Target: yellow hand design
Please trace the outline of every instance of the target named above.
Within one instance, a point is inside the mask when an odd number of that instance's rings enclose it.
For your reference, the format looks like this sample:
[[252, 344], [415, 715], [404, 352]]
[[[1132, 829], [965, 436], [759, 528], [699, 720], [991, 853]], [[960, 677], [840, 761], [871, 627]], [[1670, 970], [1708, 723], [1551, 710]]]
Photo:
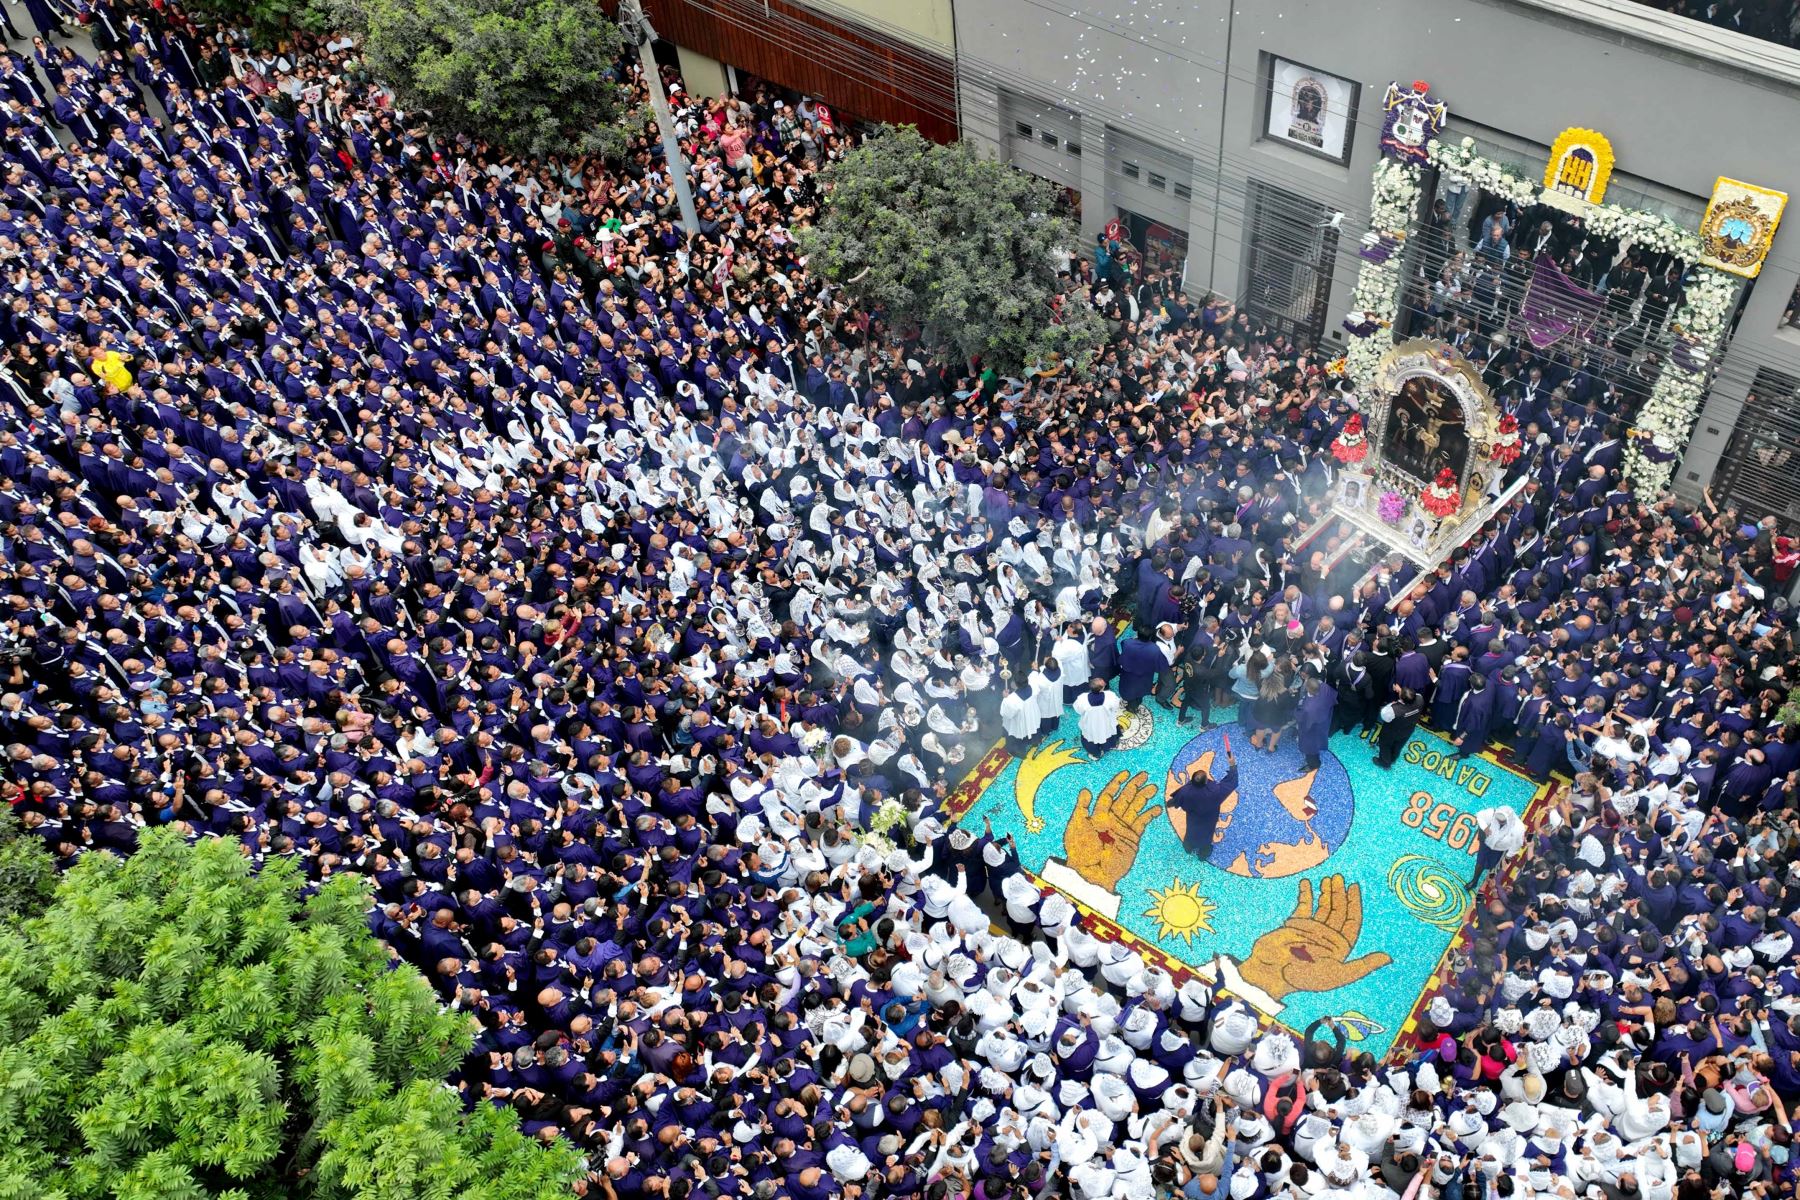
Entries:
[[1063, 767], [1084, 761], [1075, 748], [1065, 747], [1061, 739], [1055, 739], [1040, 746], [1033, 747], [1020, 762], [1015, 782], [1015, 797], [1024, 816], [1027, 832], [1039, 833], [1046, 827], [1043, 819], [1035, 814], [1035, 799], [1044, 780], [1053, 772]]
[[1157, 788], [1142, 771], [1135, 776], [1122, 770], [1107, 783], [1097, 797], [1088, 789], [1081, 790], [1064, 834], [1065, 854], [1070, 867], [1084, 879], [1105, 890], [1112, 892], [1134, 863], [1142, 835], [1152, 821], [1163, 812], [1162, 806], [1144, 807], [1156, 798]]
[[1279, 1000], [1294, 991], [1328, 991], [1351, 984], [1392, 961], [1384, 952], [1374, 952], [1353, 960], [1349, 958], [1359, 936], [1362, 920], [1360, 885], [1346, 886], [1341, 874], [1323, 879], [1316, 910], [1310, 880], [1301, 879], [1295, 909], [1283, 924], [1258, 938], [1240, 969], [1241, 978]]

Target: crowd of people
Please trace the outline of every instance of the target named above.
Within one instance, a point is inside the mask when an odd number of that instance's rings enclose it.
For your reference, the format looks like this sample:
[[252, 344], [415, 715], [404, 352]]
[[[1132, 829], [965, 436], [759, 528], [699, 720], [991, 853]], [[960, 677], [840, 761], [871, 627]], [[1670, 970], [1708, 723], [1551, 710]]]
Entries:
[[[1512, 394], [1522, 429], [1530, 421], [1558, 421], [1578, 410], [1587, 422], [1608, 418], [1628, 422], [1644, 403], [1677, 343], [1671, 319], [1683, 302], [1685, 263], [1592, 233], [1581, 218], [1544, 203], [1525, 206], [1447, 177], [1422, 221], [1422, 247], [1404, 293], [1404, 336], [1437, 338], [1452, 344], [1480, 368], [1494, 395]], [[1565, 336], [1550, 338], [1531, 328], [1534, 303], [1561, 307], [1574, 328]], [[1533, 295], [1548, 282], [1539, 278], [1540, 262], [1558, 272], [1550, 300]]]
[[[1072, 257], [1065, 285], [1112, 317], [1114, 336], [1093, 369], [1012, 379], [935, 357], [807, 272], [794, 233], [822, 203], [818, 173], [855, 140], [823, 103], [675, 92], [702, 230], [684, 237], [656, 138], [639, 135], [619, 162], [525, 162], [431, 130], [394, 107], [342, 38], [262, 53], [164, 3], [101, 2], [82, 11], [94, 51], [47, 29], [73, 11], [31, 0], [43, 34], [1, 63], [0, 537], [5, 545], [0, 739], [20, 821], [65, 864], [165, 824], [373, 883], [372, 929], [483, 1030], [454, 1083], [468, 1103], [511, 1106], [535, 1137], [572, 1139], [589, 1154], [588, 1196], [921, 1197], [1592, 1197], [1673, 1200], [1793, 1193], [1788, 1105], [1800, 1094], [1800, 981], [1792, 962], [1800, 740], [1776, 715], [1796, 676], [1773, 528], [1627, 490], [1608, 396], [1496, 389], [1525, 431], [1521, 496], [1432, 575], [1332, 558], [1333, 540], [1300, 541], [1329, 511], [1331, 439], [1358, 402], [1315, 355], [1218, 299]], [[1524, 769], [1573, 778], [1535, 828], [1486, 813], [1484, 867], [1508, 853], [1408, 1051], [1379, 1064], [1325, 1023], [1295, 1038], [1197, 976], [1178, 979], [1090, 929], [1066, 898], [1029, 887], [1006, 841], [947, 819], [949, 791], [1003, 731], [1025, 742], [1094, 683], [1131, 705], [1156, 695], [1207, 722], [1238, 713], [1271, 743], [1297, 722], [1303, 752], [1320, 753], [1318, 728], [1428, 718], [1467, 751], [1509, 745]]]
[[1724, 29], [1791, 47], [1800, 47], [1800, 4], [1792, 0], [1639, 0], [1640, 3]]

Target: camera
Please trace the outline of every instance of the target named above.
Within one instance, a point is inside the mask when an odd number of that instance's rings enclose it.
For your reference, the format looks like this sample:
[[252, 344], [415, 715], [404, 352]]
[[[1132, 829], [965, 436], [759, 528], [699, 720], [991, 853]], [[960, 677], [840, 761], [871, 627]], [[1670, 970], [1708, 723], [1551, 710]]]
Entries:
[[0, 631], [0, 668], [10, 668], [23, 665], [32, 658], [32, 648], [23, 636], [7, 631]]

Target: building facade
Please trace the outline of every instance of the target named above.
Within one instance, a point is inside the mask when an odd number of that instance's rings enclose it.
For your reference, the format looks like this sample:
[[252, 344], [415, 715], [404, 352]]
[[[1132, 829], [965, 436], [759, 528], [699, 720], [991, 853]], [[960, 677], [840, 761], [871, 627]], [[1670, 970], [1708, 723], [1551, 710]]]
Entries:
[[950, 0], [642, 0], [660, 40], [674, 45], [685, 81], [700, 94], [711, 95], [753, 76], [800, 94], [822, 98], [849, 119], [916, 125], [925, 135], [944, 142], [957, 137], [953, 12]]
[[[1071, 191], [1086, 241], [1117, 219], [1151, 263], [1179, 264], [1190, 291], [1230, 295], [1286, 329], [1339, 345], [1359, 263], [1357, 238], [1367, 230], [1384, 92], [1389, 82], [1423, 80], [1450, 106], [1449, 138], [1474, 137], [1487, 156], [1540, 176], [1559, 132], [1577, 126], [1605, 133], [1618, 159], [1606, 202], [1655, 210], [1694, 230], [1720, 175], [1800, 196], [1800, 158], [1787, 152], [1787, 131], [1800, 127], [1800, 52], [1664, 14], [1629, 0], [1400, 0], [1380, 6], [1336, 0], [1138, 0], [1128, 5], [1053, 5], [1044, 0], [966, 0], [954, 9], [960, 127], [964, 136]], [[1800, 279], [1800, 229], [1791, 221], [1779, 230], [1761, 276], [1749, 285], [1709, 397], [1675, 478], [1678, 490], [1695, 497], [1708, 484], [1748, 509], [1800, 519], [1800, 447], [1793, 442], [1800, 356], [1795, 310]]]

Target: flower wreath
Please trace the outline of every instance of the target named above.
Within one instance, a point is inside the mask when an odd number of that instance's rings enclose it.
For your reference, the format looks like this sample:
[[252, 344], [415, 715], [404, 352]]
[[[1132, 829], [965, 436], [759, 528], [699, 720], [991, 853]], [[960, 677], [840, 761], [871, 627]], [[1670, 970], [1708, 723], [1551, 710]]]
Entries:
[[1443, 468], [1432, 482], [1425, 486], [1420, 495], [1421, 506], [1428, 512], [1441, 520], [1457, 512], [1461, 506], [1461, 498], [1455, 474], [1450, 468]]
[[1511, 414], [1504, 414], [1500, 418], [1496, 437], [1488, 452], [1488, 456], [1494, 463], [1503, 467], [1509, 466], [1517, 460], [1521, 453], [1521, 446], [1517, 418]]
[[1368, 456], [1368, 448], [1361, 415], [1353, 413], [1349, 417], [1340, 433], [1330, 445], [1331, 452], [1340, 465], [1348, 466], [1360, 463]]

